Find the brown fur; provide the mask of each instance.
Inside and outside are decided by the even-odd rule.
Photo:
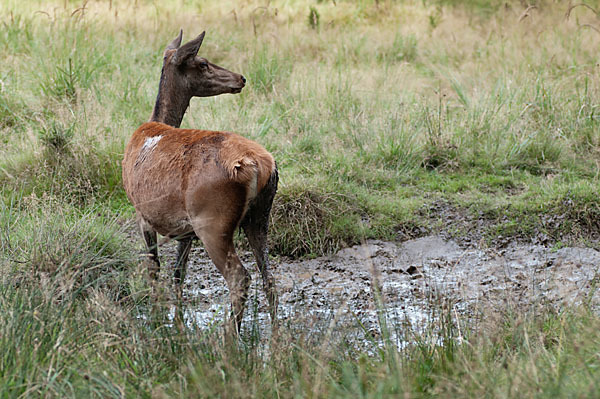
[[[254,195],[262,189],[275,169],[275,162],[271,154],[257,143],[233,133],[227,132],[186,129],[180,129],[156,122],[149,122],[142,125],[136,130],[126,148],[123,163],[123,179],[126,192],[131,202],[149,224],[160,234],[168,236],[177,236],[194,230],[189,220],[201,210],[190,208],[189,198],[197,195],[199,184],[194,184],[191,179],[199,178],[213,186],[219,184],[230,186],[233,191],[245,191],[256,176],[257,185]],[[157,143],[140,162],[140,158],[146,139],[160,137]],[[245,194],[241,198],[237,195],[226,200],[230,203],[237,202],[245,204],[253,199]],[[202,207],[202,199],[195,199],[190,203]],[[178,216],[174,221],[172,215],[174,211]],[[234,189],[235,183],[242,185]]]

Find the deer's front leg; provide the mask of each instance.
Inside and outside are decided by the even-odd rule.
[[[160,269],[160,264],[158,256],[158,245],[157,234],[147,222],[142,218],[138,216],[138,221],[141,232],[146,245],[146,257],[145,262],[147,262],[149,275],[152,280],[157,280]]]

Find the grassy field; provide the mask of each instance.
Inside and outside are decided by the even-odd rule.
[[[369,355],[338,343],[314,346],[322,337],[307,331],[301,338],[284,329],[267,349],[246,335],[241,344],[224,343],[217,331],[180,330],[164,322],[164,311],[150,312],[149,288],[127,229],[134,214],[121,186],[121,162],[124,145],[137,126],[149,118],[155,99],[164,48],[183,27],[185,41],[206,30],[201,56],[247,77],[248,84],[241,94],[193,100],[181,127],[236,131],[263,144],[279,162],[281,183],[274,207],[271,238],[272,253],[289,257],[316,256],[369,238],[400,239],[441,231],[459,238],[470,236],[492,246],[497,238],[541,241],[549,245],[599,245],[600,229],[599,175],[600,171],[600,26],[597,0],[571,9],[566,2],[537,1],[527,8],[517,1],[254,1],[122,0],[59,1],[7,0],[0,4],[0,263],[0,397],[388,397],[393,396],[596,397],[600,389],[600,317],[585,307],[567,310],[544,308],[524,314],[508,308],[473,330],[460,329],[448,310],[437,340],[417,336],[415,345],[399,350],[375,342]]]

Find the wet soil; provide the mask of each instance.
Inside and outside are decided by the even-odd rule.
[[[538,305],[561,307],[586,303],[600,310],[600,294],[595,286],[600,282],[600,252],[590,248],[577,247],[553,248],[539,244],[505,243],[500,247],[488,248],[482,244],[464,245],[437,234],[396,243],[371,240],[359,245],[343,249],[333,255],[306,260],[293,260],[272,257],[271,263],[279,295],[279,320],[300,332],[315,330],[344,336],[346,340],[357,341],[376,338],[381,334],[381,321],[385,320],[393,338],[404,343],[407,332],[418,333],[433,328],[443,315],[442,309],[458,320],[476,321],[484,315],[510,308],[519,312],[526,312]],[[224,280],[199,244],[191,252],[184,288],[186,321],[202,327],[222,323],[229,305],[229,294]],[[253,278],[244,326],[259,326],[260,331],[268,334],[270,323],[260,278],[251,253],[243,252],[239,254]],[[160,248],[164,265],[174,264],[175,243],[167,243]]]

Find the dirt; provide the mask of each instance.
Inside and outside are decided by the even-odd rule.
[[[272,267],[279,294],[279,320],[302,333],[309,331],[341,335],[351,341],[364,341],[380,335],[382,330],[379,315],[384,315],[389,327],[386,331],[401,344],[407,339],[407,333],[423,332],[434,326],[441,316],[440,309],[445,307],[458,320],[477,321],[482,315],[509,308],[525,312],[540,304],[559,307],[587,303],[600,310],[600,294],[595,287],[600,281],[600,252],[594,249],[574,247],[556,249],[541,245],[506,243],[500,248],[485,248],[479,244],[467,246],[438,235],[432,235],[397,243],[373,240],[338,252],[334,255],[305,260],[272,259]],[[184,291],[187,323],[205,326],[222,323],[229,302],[228,291],[224,280],[198,244],[191,254]],[[268,335],[270,323],[259,278],[251,253],[240,253],[242,260],[254,278],[244,326],[257,326]],[[161,249],[164,264],[173,264],[175,245],[168,242]]]

